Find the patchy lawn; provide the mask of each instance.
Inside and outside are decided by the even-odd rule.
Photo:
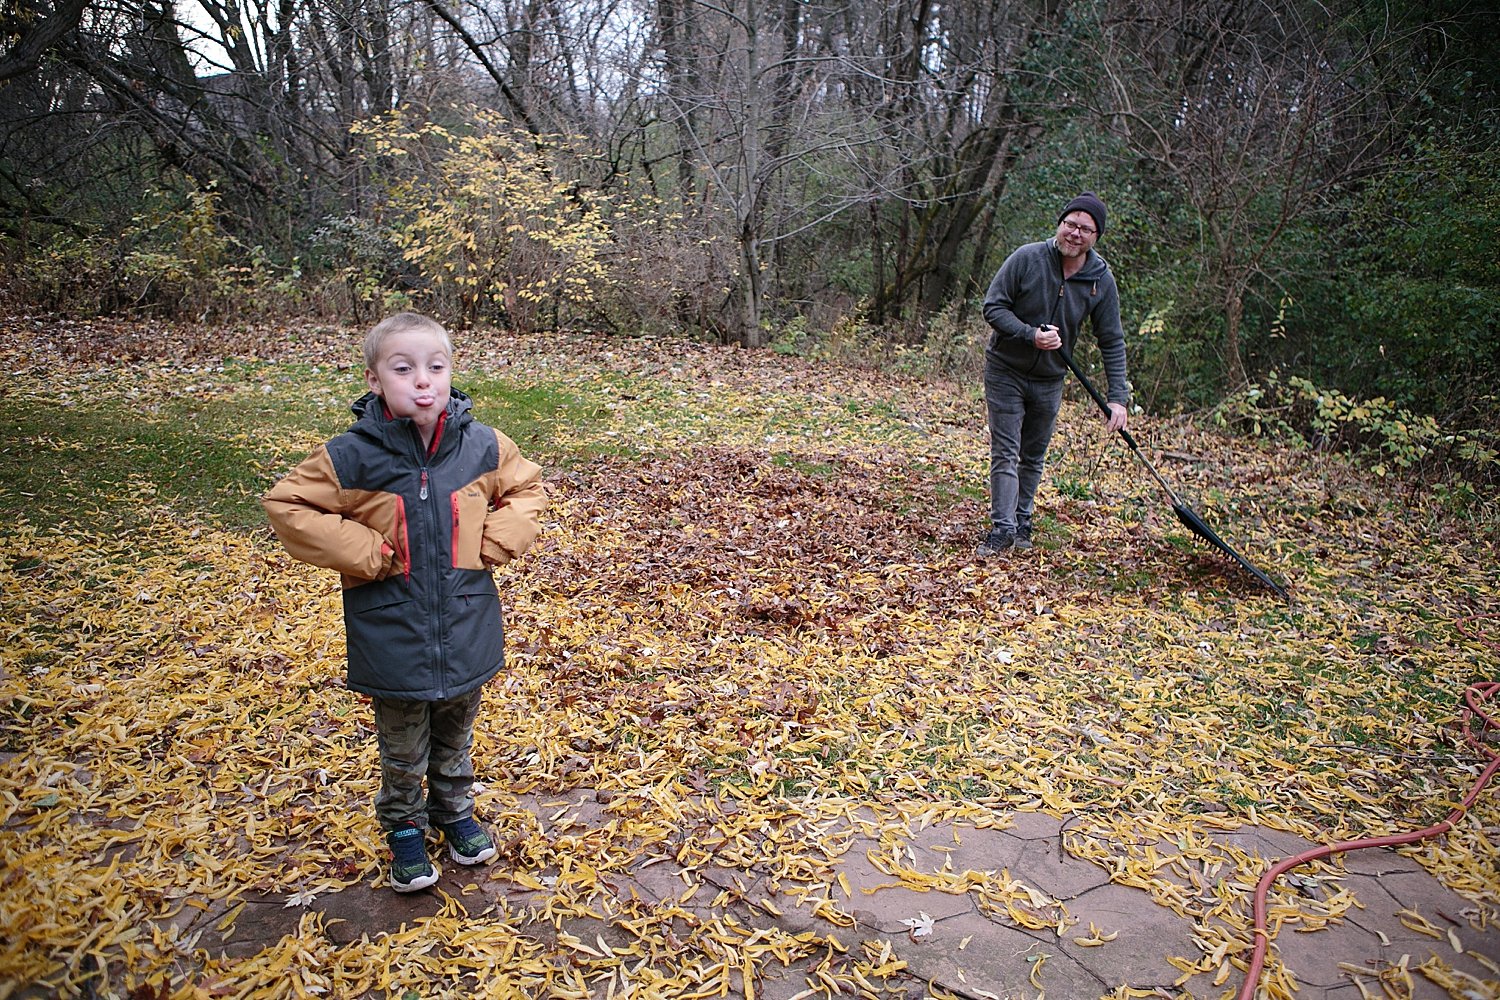
[[[246,899],[284,898],[288,909],[384,876],[372,809],[378,765],[367,707],[342,687],[342,623],[335,575],[291,562],[265,529],[255,497],[316,443],[341,428],[362,383],[353,331],[183,328],[7,320],[0,346],[7,384],[0,396],[0,921],[0,997],[109,988],[132,998],[316,994],[426,995],[464,975],[509,968],[519,995],[583,995],[622,963],[568,941],[566,918],[606,919],[652,957],[650,996],[695,996],[740,986],[740,952],[769,940],[701,923],[689,933],[669,907],[614,911],[610,877],[646,857],[773,870],[783,885],[818,892],[830,847],[818,821],[856,810],[870,822],[966,820],[1021,810],[1065,818],[1070,851],[1172,901],[1174,889],[1129,832],[1169,841],[1251,823],[1325,842],[1407,831],[1440,820],[1473,782],[1481,763],[1456,730],[1464,688],[1500,676],[1493,638],[1499,573],[1491,544],[1414,491],[1322,457],[1206,434],[1185,421],[1137,417],[1134,432],[1190,504],[1230,542],[1292,591],[1285,604],[1191,536],[1126,449],[1104,437],[1083,398],[1068,402],[1040,498],[1037,549],[989,563],[972,556],[985,524],[985,438],[978,386],[918,381],[773,355],[646,339],[459,336],[456,383],[549,474],[554,503],[537,549],[501,574],[509,668],[487,691],[476,739],[481,815],[495,823],[506,854],[494,872],[534,895],[531,905],[467,911],[461,893],[398,931],[343,941],[310,912],[282,939],[245,955],[206,947],[231,941]],[[1500,805],[1490,792],[1451,835],[1405,851],[1473,904],[1473,921],[1500,921]],[[775,939],[790,957],[831,956],[818,996],[892,970],[887,953],[837,950],[848,914],[831,901],[807,934]],[[1249,949],[1249,894],[1265,864],[1249,858],[1219,875],[1215,913],[1238,932],[1230,952]],[[595,823],[562,836],[537,822],[536,805],[583,789],[602,807]],[[787,830],[752,852],[728,851],[735,831]],[[1182,966],[1207,972],[1225,957],[1209,943]],[[187,936],[185,915],[212,913],[210,937]]]

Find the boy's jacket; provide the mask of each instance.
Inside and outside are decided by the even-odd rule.
[[[470,398],[455,390],[428,451],[410,419],[390,417],[379,397],[368,393],[352,406],[357,423],[311,454],[268,492],[262,501],[276,534],[295,558],[342,573],[350,688],[377,697],[408,700],[444,700],[469,692],[493,676],[503,664],[501,611],[491,569],[526,552],[539,533],[539,515],[547,503],[539,466],[523,458],[510,438],[472,418]]]

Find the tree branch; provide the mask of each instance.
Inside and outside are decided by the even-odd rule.
[[[0,84],[33,71],[39,66],[43,57],[66,35],[78,27],[88,0],[61,0],[49,14],[23,3],[12,13],[0,16],[0,33],[18,26],[20,38],[9,51],[0,56]]]
[[[443,0],[428,0],[428,7],[453,30],[495,83],[506,100],[530,133],[534,136],[540,135],[540,131],[522,99],[513,91],[503,73],[489,58],[484,48],[464,26],[459,18],[449,10]]]

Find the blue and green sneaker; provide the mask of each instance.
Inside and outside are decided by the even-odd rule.
[[[496,846],[487,832],[471,817],[466,817],[456,822],[448,824],[437,824],[442,833],[452,859],[461,865],[473,865],[488,861],[496,856]]]
[[[438,881],[438,873],[427,855],[424,832],[419,826],[406,824],[387,833],[387,842],[392,853],[392,863],[390,873],[390,885],[398,892],[412,892],[427,888]]]

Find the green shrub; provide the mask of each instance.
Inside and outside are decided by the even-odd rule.
[[[1303,377],[1282,378],[1273,370],[1260,382],[1229,398],[1213,411],[1214,422],[1228,428],[1288,440],[1305,446],[1342,450],[1355,456],[1379,477],[1406,472],[1437,480],[1453,478],[1482,483],[1500,482],[1500,433],[1482,429],[1452,430],[1443,428],[1433,416],[1415,413],[1381,397],[1361,401],[1335,390],[1322,389]]]
[[[113,240],[97,235],[78,235],[65,231],[29,253],[16,252],[17,260],[8,266],[7,283],[17,298],[40,310],[70,314],[92,314],[116,308],[118,260]]]
[[[12,249],[19,258],[8,267],[18,295],[35,307],[69,314],[92,315],[123,311],[147,312],[165,315],[189,314],[202,317],[232,309],[237,315],[250,296],[245,293],[268,277],[265,255],[244,249],[221,226],[217,193],[211,189],[181,193],[158,190],[146,193],[146,205],[119,233],[62,231],[24,255]]]
[[[220,227],[218,192],[211,190],[188,190],[180,199],[167,194],[134,219],[123,235],[122,274],[127,298],[135,307],[168,313],[209,314],[233,305],[246,272],[234,265],[246,257],[238,243]]]
[[[375,221],[350,214],[325,219],[309,238],[314,262],[320,270],[326,270],[340,292],[338,306],[346,307],[352,314],[356,324],[364,324],[376,313],[384,314],[392,310],[391,296],[401,294],[397,287],[406,268],[395,234]]]

